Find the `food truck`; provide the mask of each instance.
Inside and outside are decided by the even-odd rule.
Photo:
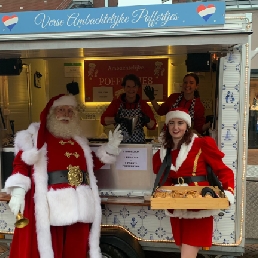
[[[225,2],[198,2],[168,5],[159,5],[80,9],[5,13],[1,13],[0,34],[0,78],[2,133],[2,189],[6,178],[10,175],[14,150],[13,145],[13,137],[17,131],[25,129],[32,122],[38,121],[40,113],[50,97],[66,92],[65,84],[76,81],[80,89],[78,110],[84,130],[93,151],[103,142],[107,140],[107,133],[112,127],[101,128],[99,118],[111,100],[121,94],[121,79],[125,74],[134,73],[140,77],[143,85],[150,85],[154,87],[157,101],[162,102],[172,93],[179,91],[184,74],[188,72],[197,72],[200,78],[200,95],[206,110],[206,115],[213,117],[213,126],[210,133],[216,140],[219,147],[225,154],[224,163],[234,171],[236,184],[235,203],[214,217],[213,247],[200,252],[207,257],[234,257],[244,253],[245,239],[245,218],[246,191],[248,104],[250,75],[252,20],[251,14],[245,13],[229,14],[225,12]],[[102,221],[101,248],[103,257],[122,258],[142,258],[146,250],[173,252],[179,251],[174,242],[169,219],[163,210],[150,210],[150,198],[155,178],[152,169],[152,156],[161,147],[157,139],[165,118],[156,116],[159,125],[155,131],[146,131],[146,144],[121,144],[122,151],[116,164],[104,166],[101,170],[95,172],[102,201]],[[8,197],[3,194],[0,206],[0,232],[11,241],[15,220],[10,211],[7,204]],[[143,92],[139,92],[143,99],[147,100]]]

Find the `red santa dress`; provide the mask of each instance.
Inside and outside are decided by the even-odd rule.
[[[222,159],[224,155],[218,148],[214,140],[210,137],[199,138],[195,133],[189,145],[184,144],[183,143],[179,151],[178,149],[171,151],[172,161],[170,173],[164,185],[174,185],[172,181],[176,180],[180,177],[203,176],[207,175],[206,165],[209,164],[221,182],[225,191],[226,195],[232,204],[234,201],[234,175],[232,170],[223,163]],[[175,243],[179,246],[186,244],[193,246],[204,247],[210,247],[212,244],[213,222],[213,215],[217,215],[219,211],[217,210],[169,210],[165,212],[170,218]],[[156,175],[166,154],[166,149],[162,148],[153,155],[153,170]],[[208,186],[210,182],[206,181],[188,184],[191,186],[197,185],[202,186]]]

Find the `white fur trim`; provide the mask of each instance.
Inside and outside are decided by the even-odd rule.
[[[63,106],[71,106],[75,107],[77,106],[77,102],[74,96],[72,95],[65,95],[54,101],[52,107]]]
[[[188,154],[191,149],[194,142],[195,138],[199,138],[198,137],[195,133],[192,138],[190,143],[187,146],[184,142],[182,145],[179,152],[178,157],[177,156],[175,167],[172,163],[171,166],[171,170],[176,171],[174,172],[178,171],[178,170],[186,159]],[[163,161],[163,160],[166,154],[167,149],[164,149],[164,148],[162,145],[160,151],[160,158],[162,163]]]
[[[164,132],[162,131],[158,137],[158,143],[163,144],[164,144],[164,137],[163,139],[164,135]]]
[[[31,165],[35,164],[38,161],[39,157],[39,152],[36,148],[32,148],[29,150],[27,150],[23,152],[21,158],[22,156],[22,159],[26,164]]]
[[[34,165],[34,170],[35,192],[34,196],[35,206],[35,213],[36,227],[38,247],[39,253],[41,258],[54,258],[54,255],[52,247],[52,242],[50,230],[49,209],[47,198],[48,186],[47,163],[47,158],[46,156],[47,152],[47,148],[45,143],[40,151],[39,156],[39,160]]]
[[[36,122],[31,124],[30,124],[27,130],[30,134],[35,135],[36,134],[37,136],[38,129],[39,131],[40,123]]]
[[[176,209],[178,210],[173,210],[173,213],[171,213],[167,210],[165,210],[165,214],[170,217],[175,217],[187,219],[199,219],[208,217],[218,215],[220,211],[221,210],[205,210],[191,211],[183,209]]]
[[[15,156],[20,150],[24,151],[29,150],[34,147],[34,146],[37,141],[37,134],[39,127],[39,123],[32,123],[28,128],[27,130],[24,130],[17,132],[16,136],[14,141],[15,151],[14,150]]]
[[[116,162],[117,156],[111,155],[106,152],[106,149],[107,143],[104,144],[97,149],[96,154],[96,155],[101,161],[102,162],[106,164],[112,164]]]
[[[5,187],[4,187],[7,193],[10,194],[13,187],[20,187],[24,189],[26,193],[31,187],[31,179],[29,177],[22,175],[24,174],[17,173],[15,174],[14,174],[9,177],[8,178],[5,183]]]
[[[225,196],[227,197],[230,204],[230,205],[234,204],[235,200],[234,195],[229,191],[225,190],[224,193],[225,191]]]
[[[47,197],[49,205],[50,212],[49,216],[51,225],[56,226],[70,225],[77,222],[92,223],[94,220],[95,213],[94,206],[94,200],[92,192],[89,186],[81,185],[75,189],[73,188],[68,188],[55,190],[51,189],[47,194]],[[59,212],[62,211],[62,213]]]
[[[89,240],[89,245],[90,249],[89,253],[91,258],[101,258],[102,256],[101,251],[99,245],[100,232],[101,218],[102,218],[101,201],[99,195],[96,178],[93,172],[93,161],[90,147],[87,143],[83,138],[77,136],[77,137],[73,138],[80,144],[83,149],[84,153],[87,163],[87,170],[89,174],[90,184],[90,186],[92,190],[94,201],[95,216],[92,224],[91,229]]]
[[[185,112],[180,110],[177,110],[173,111],[169,111],[166,115],[166,121],[165,119],[166,126],[170,120],[174,118],[178,118],[184,120],[190,128],[191,126],[191,116]]]

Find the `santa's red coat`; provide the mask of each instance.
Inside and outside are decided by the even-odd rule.
[[[12,175],[8,178],[5,184],[5,188],[10,194],[12,187],[22,187],[26,190],[24,216],[29,219],[29,225],[24,228],[15,230],[11,248],[10,258],[67,258],[71,257],[84,258],[89,246],[90,257],[95,258],[100,258],[99,240],[101,219],[101,211],[100,200],[93,170],[98,169],[105,163],[114,163],[115,157],[106,153],[103,145],[97,150],[96,155],[91,152],[87,139],[78,136],[69,140],[56,138],[48,132],[45,145],[38,151],[35,145],[39,124],[33,123],[28,129],[17,133],[15,141],[15,152],[14,167]],[[69,165],[80,167],[80,169],[89,173],[90,186],[84,184],[77,187],[72,187],[68,184],[62,184],[48,185],[48,174],[54,171],[67,169]]]

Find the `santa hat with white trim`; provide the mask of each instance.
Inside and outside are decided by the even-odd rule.
[[[166,119],[165,121],[166,125],[168,124],[170,120],[174,118],[178,118],[184,120],[190,128],[191,126],[191,116],[189,114],[187,109],[181,108],[174,108],[170,110],[166,115]]]
[[[40,117],[40,127],[38,132],[37,143],[37,148],[39,149],[44,145],[45,141],[46,126],[47,122],[47,117],[51,108],[54,107],[52,108],[59,106],[66,106],[64,105],[76,107],[77,106],[77,102],[74,96],[73,95],[69,95],[61,94],[57,96],[56,96],[49,100],[49,101],[43,111],[41,112]]]

